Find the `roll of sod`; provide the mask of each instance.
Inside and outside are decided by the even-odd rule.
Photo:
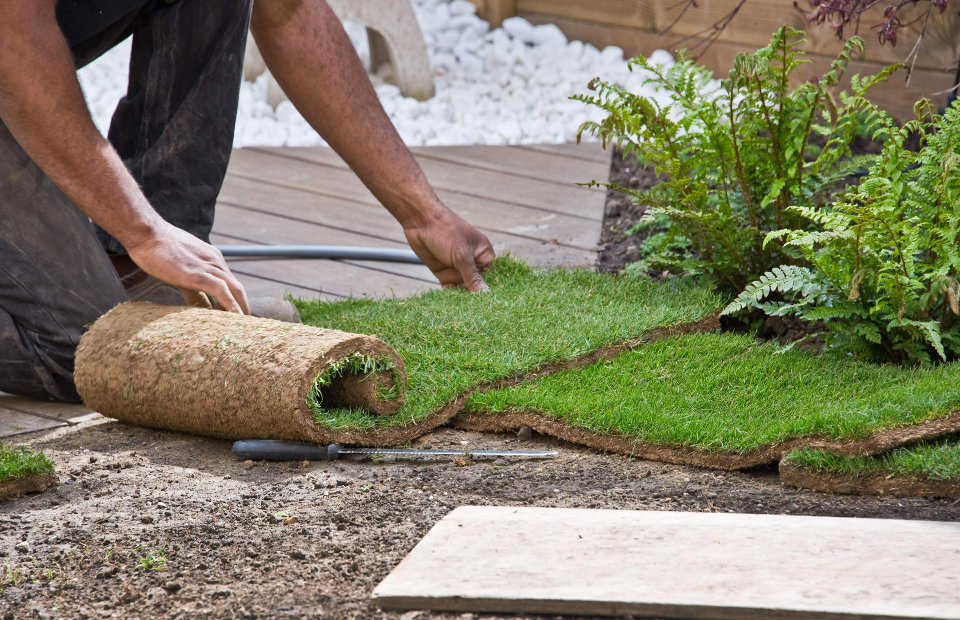
[[[97,321],[82,338],[76,356],[75,383],[87,406],[107,416],[138,425],[230,439],[270,438],[328,441],[330,430],[317,427],[315,415],[329,408],[356,408],[377,415],[393,415],[402,406],[407,379],[399,355],[376,336],[355,334],[211,310],[132,302],[119,305]]]

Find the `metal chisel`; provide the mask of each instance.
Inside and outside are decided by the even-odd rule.
[[[456,449],[363,448],[342,446],[338,444],[322,446],[316,444],[281,440],[243,440],[233,443],[233,453],[240,458],[252,460],[286,461],[301,460],[335,460],[341,455],[389,456],[399,458],[417,458],[446,456],[476,458],[504,457],[509,458],[546,459],[557,455],[557,451],[525,450],[484,450]]]

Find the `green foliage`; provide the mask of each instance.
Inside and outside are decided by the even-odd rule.
[[[873,136],[884,144],[882,152],[859,186],[846,192],[834,205],[825,208],[791,207],[791,211],[817,226],[819,230],[784,229],[771,232],[766,238],[799,250],[812,268],[804,269],[791,268],[792,278],[784,284],[774,269],[748,286],[724,312],[729,314],[747,308],[759,308],[772,315],[795,315],[808,320],[828,320],[829,344],[869,360],[919,363],[960,358],[960,323],[957,319],[960,284],[960,110],[956,104],[942,116],[932,115],[927,101],[917,105],[917,118],[901,126],[874,107],[871,114]],[[909,151],[903,143],[912,135],[920,136],[920,152]],[[780,292],[781,301],[768,300],[773,291]],[[776,280],[778,288],[766,285]]]
[[[638,204],[649,205],[646,218],[665,217],[666,225],[657,248],[645,259],[651,267],[707,274],[725,291],[735,294],[758,275],[779,264],[797,261],[800,252],[779,242],[763,243],[767,231],[784,228],[803,229],[808,222],[788,208],[793,205],[812,207],[828,202],[837,184],[862,163],[851,157],[849,144],[859,130],[860,112],[868,106],[863,94],[876,83],[885,79],[896,67],[890,67],[869,78],[852,80],[852,94],[842,93],[838,101],[832,93],[853,54],[863,52],[863,41],[855,37],[848,41],[828,71],[816,81],[790,88],[797,69],[808,62],[800,48],[805,40],[802,32],[784,26],[774,34],[771,44],[753,54],[738,54],[728,77],[716,86],[711,73],[681,52],[675,65],[667,69],[639,57],[630,61],[631,70],[638,69],[650,76],[645,83],[655,85],[664,97],[650,98],[633,94],[612,83],[594,79],[589,86],[597,94],[574,97],[606,110],[607,116],[601,123],[585,122],[580,129],[637,156],[644,165],[652,165],[665,180],[647,190],[618,189],[632,195]]]
[[[43,454],[30,452],[21,446],[16,448],[0,445],[0,482],[38,475],[46,475],[53,472],[54,466]]]

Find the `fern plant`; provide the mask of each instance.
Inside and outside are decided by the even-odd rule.
[[[780,242],[801,252],[811,267],[782,266],[765,273],[742,292],[723,312],[729,314],[754,307],[773,315],[795,315],[808,320],[826,320],[830,344],[871,360],[917,363],[960,358],[960,324],[958,320],[960,289],[960,110],[956,102],[942,116],[934,115],[928,101],[917,104],[915,119],[901,126],[874,107],[871,111],[874,138],[883,143],[883,150],[863,181],[829,208],[793,207],[789,210],[815,225],[815,230],[801,228],[776,230],[767,235],[766,243]],[[904,142],[911,134],[920,136],[921,149],[916,153],[904,147]],[[775,291],[780,299],[770,299]]]
[[[585,131],[634,155],[645,165],[652,165],[664,180],[648,190],[618,189],[632,195],[639,204],[648,205],[645,218],[665,218],[664,233],[646,261],[653,268],[708,274],[718,286],[734,295],[760,274],[779,264],[802,259],[795,249],[778,242],[762,243],[767,232],[784,228],[801,229],[807,222],[788,207],[795,205],[814,207],[828,202],[839,181],[864,163],[851,156],[849,145],[858,130],[858,113],[868,107],[864,94],[897,67],[891,66],[872,77],[855,81],[852,92],[838,99],[832,94],[852,55],[863,51],[862,39],[851,38],[820,80],[791,87],[796,70],[808,62],[802,49],[804,33],[784,26],[776,32],[768,46],[752,54],[738,54],[728,77],[717,86],[712,73],[681,52],[672,68],[664,68],[639,57],[630,61],[630,70],[642,70],[650,76],[643,84],[653,84],[665,97],[651,98],[630,93],[617,85],[595,79],[589,85],[595,93],[574,98],[604,109],[608,115],[600,122],[586,122],[580,127],[578,139]]]

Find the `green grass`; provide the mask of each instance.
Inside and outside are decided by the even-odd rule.
[[[485,276],[492,291],[481,295],[453,289],[431,291],[419,297],[400,299],[297,302],[304,323],[358,333],[376,334],[400,353],[409,378],[405,406],[395,416],[374,416],[351,410],[324,410],[318,417],[319,424],[336,429],[378,429],[414,423],[478,383],[512,377],[541,365],[576,357],[605,346],[641,335],[650,328],[698,320],[719,308],[720,299],[711,292],[681,281],[652,283],[640,277],[601,275],[584,270],[536,271],[506,257],[497,260]]]
[[[38,475],[46,475],[54,472],[54,466],[43,454],[30,452],[22,447],[12,447],[0,445],[0,483]]]
[[[908,475],[923,479],[942,481],[951,481],[960,480],[960,440],[954,439],[899,448],[883,454],[871,457],[843,457],[829,451],[804,448],[792,452],[787,459],[789,464],[816,472],[839,474],[853,476],[882,475],[888,477]]]
[[[467,402],[466,411],[495,413],[535,411],[585,430],[663,445],[688,446],[731,453],[743,453],[806,434],[838,439],[857,439],[884,428],[921,421],[960,406],[960,364],[920,368],[869,365],[852,360],[794,350],[779,354],[776,344],[761,344],[749,336],[734,334],[705,334],[675,337],[647,344],[616,358],[576,370],[566,371],[508,388],[473,395]]]

